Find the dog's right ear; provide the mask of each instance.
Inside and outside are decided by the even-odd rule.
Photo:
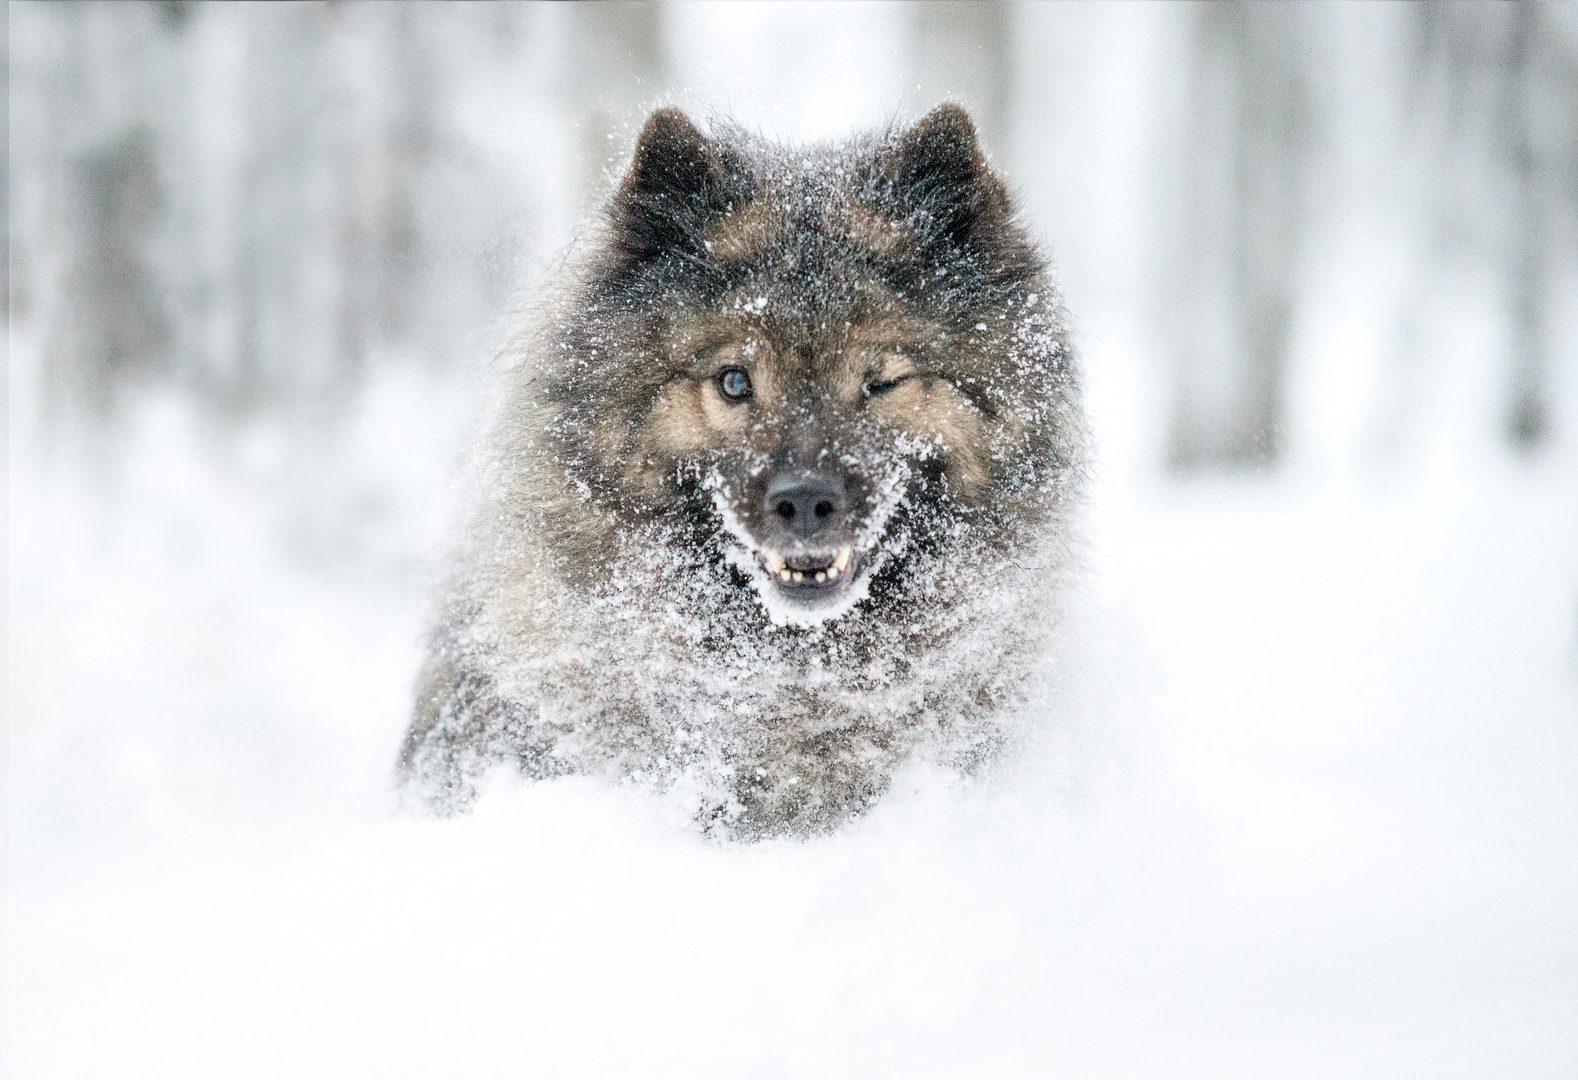
[[[612,207],[617,242],[631,262],[644,261],[671,250],[701,251],[705,229],[713,218],[727,209],[727,170],[717,149],[680,110],[673,107],[662,107],[650,114],[638,139],[630,169],[618,188]]]
[[[979,243],[1006,222],[1010,215],[1007,194],[1000,181],[991,172],[980,147],[974,124],[964,107],[945,102],[899,135],[879,165],[887,173],[899,216],[908,218],[930,243],[963,246]]]

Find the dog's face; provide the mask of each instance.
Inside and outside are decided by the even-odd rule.
[[[993,419],[955,384],[961,351],[946,328],[914,312],[879,284],[854,282],[836,303],[823,296],[809,314],[770,273],[756,273],[714,310],[675,317],[666,340],[673,376],[660,387],[642,426],[637,483],[676,499],[689,478],[699,479],[719,524],[734,543],[732,563],[752,582],[772,613],[792,622],[842,613],[868,593],[871,578],[914,544],[942,545],[989,486]],[[905,528],[904,543],[894,543],[893,527]],[[775,315],[775,294],[786,316]]]
[[[840,154],[772,156],[728,140],[707,140],[675,110],[661,110],[649,120],[613,207],[614,238],[564,339],[555,397],[560,451],[591,499],[634,522],[669,522],[668,539],[725,560],[760,598],[774,622],[804,625],[835,618],[920,569],[920,555],[943,556],[966,541],[1000,541],[1004,521],[1059,469],[1056,426],[1064,347],[1034,251],[1011,222],[1003,188],[987,169],[964,111],[944,106],[905,133]]]

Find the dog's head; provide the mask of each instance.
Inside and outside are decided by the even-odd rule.
[[[986,164],[967,113],[947,104],[907,129],[850,144],[805,150],[772,146],[730,129],[706,137],[677,109],[660,109],[649,118],[609,212],[609,231],[551,343],[546,432],[574,488],[617,528],[663,526],[665,542],[725,563],[756,592],[775,623],[810,624],[843,614],[866,598],[892,593],[907,574],[943,572],[948,551],[966,542],[1011,547],[1015,532],[1038,523],[1074,468],[1079,435],[1068,352],[1058,308],[1036,250],[1015,223],[1005,189]]]

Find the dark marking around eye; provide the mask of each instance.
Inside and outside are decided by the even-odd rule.
[[[891,392],[904,382],[915,377],[914,375],[906,375],[893,379],[869,382],[862,388],[863,396],[868,398]]]
[[[740,401],[750,398],[753,392],[752,384],[748,372],[738,367],[725,367],[716,373],[714,380],[721,396],[730,401]]]

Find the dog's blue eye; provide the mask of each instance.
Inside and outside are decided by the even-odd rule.
[[[752,384],[749,376],[743,369],[731,367],[721,370],[716,377],[718,388],[723,397],[732,401],[744,400],[752,395]]]

